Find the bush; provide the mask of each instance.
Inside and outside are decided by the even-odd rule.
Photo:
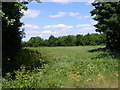
[[[35,68],[36,67],[41,67],[45,62],[43,58],[42,57],[40,52],[36,50],[23,49],[17,54],[18,55],[14,58],[17,59],[16,66],[17,64],[19,68],[22,64],[23,65],[28,68],[31,69]]]
[[[41,53],[36,50],[22,49],[21,50],[20,49],[18,53],[16,53],[16,56],[14,58],[15,62],[13,62],[11,66],[10,65],[9,69],[11,73],[15,70],[19,69],[20,66],[23,65],[27,68],[31,70],[35,68],[36,67],[42,67],[43,64],[46,63],[43,58],[42,59]],[[4,72],[3,77],[5,74]]]

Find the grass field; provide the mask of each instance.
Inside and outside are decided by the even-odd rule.
[[[46,63],[40,68],[35,68],[31,73],[29,70],[25,70],[25,66],[21,67],[21,70],[16,71],[16,77],[14,80],[9,78],[11,77],[10,73],[7,74],[5,78],[3,78],[3,88],[21,88],[25,87],[32,88],[118,88],[118,62],[120,58],[118,53],[116,52],[111,52],[100,51],[90,52],[87,50],[91,50],[99,48],[103,48],[105,46],[76,46],[72,47],[36,47],[38,48],[30,47],[26,49],[32,50],[36,50],[40,52],[41,54],[42,60],[43,58]]]

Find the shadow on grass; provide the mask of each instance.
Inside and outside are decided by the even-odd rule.
[[[103,51],[107,51],[107,49],[105,48],[96,48],[98,49],[87,50],[90,52],[94,52]]]
[[[109,57],[109,56],[115,59],[116,59],[120,60],[120,51],[111,51],[105,48],[99,48],[90,50],[87,51],[92,53],[95,52],[100,52],[100,51],[104,52],[96,56],[96,58],[100,58],[98,59],[102,58]]]
[[[120,52],[116,51],[113,52],[111,51],[107,52],[105,52],[101,54],[100,53],[97,57],[96,55],[96,58],[102,58],[109,57],[109,56],[114,59],[120,60]]]
[[[36,50],[22,49],[17,53],[16,52],[16,56],[9,62],[9,65],[4,66],[4,69],[2,73],[2,76],[6,76],[4,75],[9,72],[13,73],[13,77],[14,75],[14,71],[20,69],[21,66],[25,66],[26,69],[30,70],[34,70],[36,68],[42,68],[42,66],[46,63],[48,62],[45,62],[45,61],[42,57],[40,52]]]
[[[22,65],[26,66],[27,68],[32,69],[36,67],[40,67],[44,64],[46,63],[42,57],[40,52],[36,50],[22,49],[17,55],[15,58],[19,66]]]

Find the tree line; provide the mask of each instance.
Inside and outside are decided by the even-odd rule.
[[[102,33],[98,34],[99,33],[95,33],[89,34],[89,33],[85,35],[76,34],[78,35],[74,36],[76,35],[70,35],[58,37],[52,36],[54,35],[49,36],[49,38],[44,40],[45,39],[41,39],[43,38],[36,36],[38,37],[32,37],[28,40],[30,41],[24,42],[22,42],[23,47],[34,47],[47,46],[51,46],[49,47],[56,46],[77,46],[92,45],[98,45],[105,44],[106,42],[106,35]]]

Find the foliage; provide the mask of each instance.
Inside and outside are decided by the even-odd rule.
[[[43,67],[44,64],[48,62],[44,60],[46,59],[42,57],[40,52],[39,52],[35,50],[32,50],[22,49],[20,50],[16,53],[16,57],[15,55],[14,58],[16,61],[13,63],[15,63],[14,66],[9,67],[9,70],[12,70],[11,73],[15,70],[20,69],[18,68],[22,65],[24,65],[27,69],[32,70],[37,67]],[[5,75],[6,74],[3,74],[3,78]],[[14,76],[14,73],[13,74]]]
[[[89,34],[85,35],[85,37],[83,41],[86,46],[87,45],[99,45],[107,43],[106,42],[105,34],[101,33],[101,34],[94,33],[96,34]],[[85,41],[86,42],[84,42],[84,41]]]
[[[78,34],[77,36],[76,34],[76,45],[79,46],[79,45],[83,45],[82,41],[83,35]]]
[[[105,34],[102,33],[100,34],[95,33],[91,34],[87,33],[89,34],[83,35],[81,35],[79,34],[75,36],[74,35],[70,35],[58,37],[58,38],[53,36],[53,35],[50,36],[48,40],[47,39],[45,40],[41,39],[43,38],[37,37],[32,37],[28,42],[24,42],[21,44],[25,47],[32,47],[47,46],[76,46],[91,45],[98,45],[105,44],[106,42]]]
[[[61,36],[63,37],[58,37],[58,46],[66,46],[66,42],[65,44],[67,36]]]
[[[120,2],[96,2],[92,4],[92,5],[96,8],[91,11],[91,15],[95,15],[95,17],[93,18],[96,22],[97,21],[99,22],[94,26],[97,28],[96,31],[105,33],[106,34],[106,38],[107,44],[106,42],[106,47],[111,50],[120,50],[120,46],[119,48],[120,44],[120,12],[119,14],[120,10]]]
[[[3,50],[2,54],[3,52],[2,56],[3,54],[2,58],[3,62],[2,60],[2,68],[3,68],[2,70],[3,74],[9,71],[11,71],[13,70],[9,68],[12,66],[13,66],[17,65],[15,64],[16,60],[15,61],[14,56],[16,56],[16,54],[19,50],[20,48],[21,50],[21,40],[23,35],[23,31],[20,30],[20,26],[21,27],[23,23],[20,22],[20,19],[23,15],[22,10],[27,10],[27,9],[26,5],[25,7],[23,3],[19,2],[3,2],[2,5],[2,11],[4,14],[4,16],[2,18],[2,42],[3,40],[2,45],[2,52]]]
[[[65,46],[75,46],[76,42],[76,36],[70,35],[68,35],[65,40],[64,43],[65,41]]]
[[[44,64],[47,63],[43,57],[42,58],[41,53],[35,50],[23,49],[19,51],[15,57],[16,61],[17,59],[16,64],[16,65],[14,68],[13,66],[8,68],[12,69],[11,68],[15,71],[11,73],[9,72],[7,72],[3,77],[5,78],[3,79],[4,85],[2,85],[3,88],[5,84],[6,85],[8,85],[5,87],[9,88],[11,87],[12,88],[25,88],[23,87],[27,88],[25,87],[29,88],[31,87],[32,89],[32,87],[35,82],[34,78],[36,77],[35,74],[38,71],[34,71],[35,67],[37,70],[37,68],[41,68],[44,67]],[[16,68],[17,66],[17,70]],[[21,69],[18,69],[19,68]],[[37,82],[37,79],[36,80]]]
[[[52,35],[51,35],[48,40],[48,46],[57,46],[57,38]]]
[[[44,58],[42,58],[41,53],[36,50],[33,50],[21,49],[17,54],[15,57],[16,61],[17,59],[16,63],[16,67],[21,67],[19,66],[23,65],[27,68],[31,70],[35,68],[36,67],[42,67],[43,64],[47,62],[44,61]]]
[[[91,50],[99,48],[104,48],[105,46],[73,46],[71,47],[27,47],[26,49],[34,50],[38,50],[41,54],[42,57],[46,57],[47,63],[42,67],[44,68],[35,68],[31,73],[29,70],[25,69],[25,66],[22,66],[19,70],[15,71],[16,75],[15,74],[15,79],[11,79],[11,75],[9,74],[4,78],[3,79],[3,88],[117,88],[118,86],[118,62],[120,58],[120,57],[119,53],[113,52],[113,53],[101,51],[97,52],[93,52],[93,53],[87,51],[90,50]]]
[[[11,88],[9,87],[14,88],[28,88],[32,87],[31,84],[31,83],[34,84],[33,79],[32,81],[33,77],[32,71],[31,73],[29,69],[28,71],[25,66],[22,65],[19,70],[14,71],[16,75],[15,76],[15,80],[13,80],[11,79],[12,75],[9,73],[7,73],[5,78],[3,80],[4,84],[3,82],[3,88],[5,84],[6,86],[6,88]],[[11,82],[13,83],[10,83]]]
[[[83,39],[82,37],[82,41],[83,45],[90,45],[91,41],[90,43],[91,40],[90,35],[89,33],[85,35]]]
[[[48,40],[43,40],[42,46],[43,45],[44,46],[48,46],[49,44]],[[27,43],[27,42],[26,41],[26,43]]]
[[[31,37],[31,38],[28,43],[28,45],[32,47],[36,47],[42,45],[43,41],[43,39],[39,37]]]

